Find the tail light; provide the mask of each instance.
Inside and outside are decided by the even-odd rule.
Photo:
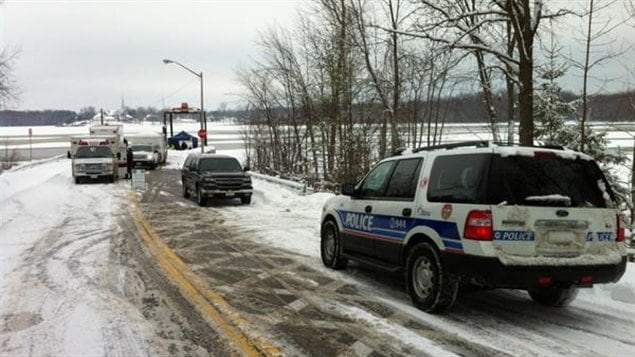
[[[625,240],[625,239],[624,216],[618,213],[617,218],[617,236],[616,241],[621,242]]]
[[[79,143],[79,145],[83,146],[87,146],[88,144],[88,142],[83,140],[80,140]]]
[[[491,211],[487,210],[474,210],[469,213],[465,224],[464,233],[464,238],[468,239],[479,240],[492,240],[492,215]]]
[[[538,279],[538,284],[543,286],[552,284],[553,282],[553,278],[550,276],[539,276]]]
[[[108,145],[110,144],[109,140],[105,139],[107,140],[100,141],[99,144],[100,145]]]

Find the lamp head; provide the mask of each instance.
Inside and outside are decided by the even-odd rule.
[[[172,63],[173,61],[169,59],[163,59],[163,63],[166,64]]]

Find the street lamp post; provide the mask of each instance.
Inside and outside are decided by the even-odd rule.
[[[191,69],[182,64],[177,61],[172,60],[168,59],[163,59],[163,64],[168,64],[172,63],[176,64],[198,77],[199,77],[200,81],[200,128],[206,133],[206,124],[204,112],[204,105],[203,76],[203,72],[197,73]],[[204,147],[206,143],[206,137],[201,137],[201,152],[204,152]]]

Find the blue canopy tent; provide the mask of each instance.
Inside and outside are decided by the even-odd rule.
[[[169,138],[168,139],[168,145],[175,148],[177,150],[189,149],[198,147],[198,138],[184,131],[182,131],[177,134]]]

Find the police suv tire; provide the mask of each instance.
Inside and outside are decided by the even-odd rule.
[[[197,186],[196,190],[196,194],[197,202],[199,206],[205,206],[207,202],[207,197],[205,197],[201,191],[200,186]]]
[[[348,263],[348,259],[342,256],[342,249],[339,231],[337,224],[332,219],[328,219],[323,222],[321,229],[321,257],[324,265],[333,269],[338,270],[346,268]]]
[[[244,204],[250,204],[251,202],[251,196],[244,196],[239,199],[241,199],[241,203]]]
[[[115,176],[114,175],[110,175],[108,178],[108,182],[110,183],[114,183],[115,179]]]
[[[570,304],[576,297],[578,293],[578,289],[573,286],[568,287],[545,287],[529,289],[528,292],[531,298],[536,302],[545,305],[555,307],[564,307]]]
[[[75,184],[80,184],[81,182],[81,178],[79,177],[75,177]]]
[[[182,193],[184,198],[189,198],[190,196],[190,194],[184,181],[183,179],[182,184]]]
[[[442,312],[449,309],[453,306],[456,299],[459,284],[457,279],[448,273],[443,265],[437,250],[432,244],[426,242],[415,245],[409,252],[406,264],[406,283],[409,294],[414,305],[423,311],[432,313],[437,312]]]

